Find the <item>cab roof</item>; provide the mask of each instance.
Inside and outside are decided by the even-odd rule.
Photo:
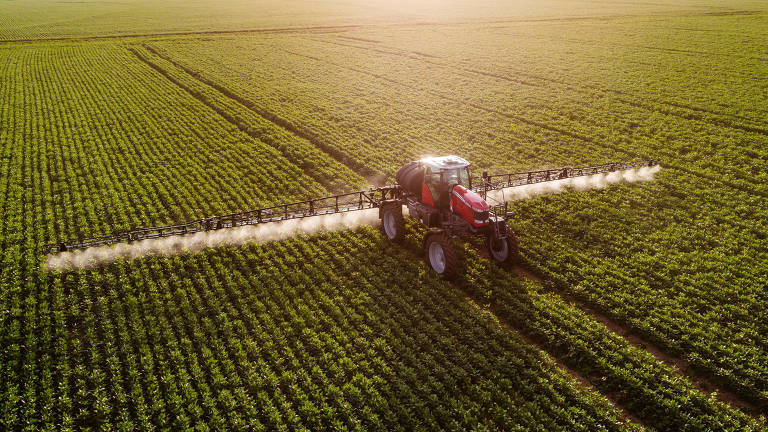
[[[453,155],[448,156],[430,157],[420,159],[419,162],[428,167],[433,171],[448,169],[462,168],[470,165],[470,163],[463,158]]]

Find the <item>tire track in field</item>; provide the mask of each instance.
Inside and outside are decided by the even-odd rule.
[[[606,95],[618,95],[636,99],[629,99],[614,97],[614,100],[631,106],[649,111],[693,121],[700,121],[722,127],[768,136],[768,128],[755,125],[754,120],[741,116],[716,111],[705,108],[661,100],[653,99],[655,103],[683,110],[688,110],[694,112],[676,112],[639,101],[636,95],[624,91],[604,88],[593,84],[575,84],[565,81],[517,70],[512,70],[515,74],[538,80],[555,83],[566,87],[566,89],[589,95],[591,91]],[[539,84],[466,66],[451,66],[457,62],[439,56],[403,49],[388,45],[377,45],[383,48],[376,48],[311,38],[312,41],[375,52],[412,59],[451,70],[459,70],[502,80],[535,87],[543,87]],[[743,120],[753,124],[740,124],[726,118],[706,118],[696,113],[700,113]],[[438,59],[451,64],[442,63],[427,58]],[[367,41],[380,44],[380,41]],[[406,53],[416,54],[415,56],[407,55]],[[463,60],[458,63],[467,63]]]
[[[589,391],[600,394],[604,397],[615,407],[620,411],[624,421],[648,428],[648,426],[641,419],[634,415],[612,395],[598,390],[591,380],[562,362],[557,356],[549,351],[541,344],[533,340],[521,330],[515,327],[508,321],[500,316],[499,312],[492,306],[485,307],[462,286],[456,282],[448,281],[448,283],[461,293],[467,302],[479,310],[491,313],[501,326],[508,331],[515,334],[522,339],[525,343],[546,354],[555,364],[559,368],[569,375]]]
[[[762,61],[767,59],[763,57],[743,56],[721,53],[675,48],[656,47],[649,45],[632,44],[612,43],[615,45],[642,49],[652,51],[657,51],[669,53],[677,53],[708,57],[722,57],[733,58],[748,59]]]
[[[539,284],[548,291],[559,296],[568,303],[572,304],[601,323],[613,333],[621,337],[634,347],[647,352],[659,361],[665,364],[678,375],[686,378],[702,393],[710,397],[714,393],[717,399],[734,407],[757,419],[760,413],[760,409],[756,405],[733,392],[716,385],[704,374],[693,369],[688,361],[681,357],[670,354],[654,343],[640,335],[636,332],[604,314],[566,291],[551,289],[542,284],[542,278],[533,271],[518,264],[513,270],[514,274],[521,278],[527,279]]]
[[[638,153],[593,139],[587,136],[555,126],[492,108],[456,97],[449,96],[439,92],[396,80],[383,75],[355,67],[340,64],[321,58],[288,50],[282,49],[286,53],[329,64],[335,67],[367,75],[413,90],[426,93],[433,96],[489,113],[494,114],[561,135],[565,136],[599,147],[606,148],[633,158],[641,158],[650,159],[654,157]],[[690,175],[706,179],[751,195],[768,198],[768,192],[755,189],[738,184],[707,173],[685,167],[663,159],[662,166],[678,170]]]
[[[381,53],[388,55],[394,55],[416,60],[433,65],[449,69],[457,69],[445,64],[428,60],[424,57],[450,61],[438,56],[426,53],[410,50],[406,51],[399,48],[385,45],[380,46],[390,49],[388,50],[329,41],[319,39],[311,38],[309,39],[316,42],[354,48],[369,51]],[[461,70],[496,78],[511,82],[534,87],[541,87],[541,85],[528,81],[503,76],[489,72],[468,68],[458,68]],[[543,78],[528,74],[520,74],[539,79]],[[414,56],[404,54],[403,51],[414,54]],[[378,41],[368,41],[371,43],[382,43]],[[341,38],[350,38],[343,36],[337,36]],[[402,52],[396,52],[390,51],[395,50]],[[551,79],[548,81],[556,81]]]
[[[566,303],[571,304],[603,325],[610,331],[624,340],[630,345],[642,351],[648,352],[653,358],[666,365],[676,374],[687,379],[698,391],[710,397],[714,395],[718,400],[740,410],[758,421],[761,412],[757,405],[743,398],[734,392],[723,389],[724,385],[716,385],[707,375],[692,368],[689,362],[681,357],[670,354],[632,329],[607,316],[571,293],[564,290],[552,289],[543,284],[543,278],[534,271],[524,267],[525,263],[523,258],[523,262],[513,268],[509,272],[520,278],[532,281],[540,285],[544,291],[557,295]],[[478,255],[486,259],[491,259],[486,250],[479,250]],[[504,321],[491,306],[490,311],[501,320]],[[531,342],[536,346],[545,351],[539,343]],[[472,296],[462,289],[467,295]]]
[[[533,340],[521,330],[515,327],[507,320],[503,318],[495,308],[491,306],[485,307],[462,286],[458,283],[451,281],[447,282],[462,294],[466,301],[479,310],[486,311],[492,314],[499,324],[508,331],[517,335],[527,344],[546,354],[555,364],[559,368],[565,372],[578,382],[589,391],[600,394],[604,397],[615,407],[621,412],[623,420],[646,428],[649,428],[641,419],[634,415],[612,395],[598,390],[591,380],[570,367],[560,360],[558,356],[548,350],[541,344]]]
[[[487,312],[492,314],[502,328],[520,337],[526,343],[541,352],[546,354],[555,364],[560,369],[569,375],[576,381],[589,391],[599,394],[606,398],[609,402],[621,412],[623,420],[650,429],[641,419],[634,415],[625,407],[617,401],[615,397],[600,391],[592,382],[592,381],[577,371],[563,363],[558,356],[548,350],[541,344],[533,340],[521,330],[511,324],[508,320],[504,319],[496,309],[492,306],[483,306],[480,301],[467,290],[459,281],[448,280],[443,281],[448,284],[461,293],[465,300],[471,305],[478,310]],[[423,257],[418,253],[420,251],[414,243],[407,241],[402,243],[402,249],[411,255],[416,261],[423,261]],[[428,269],[430,264],[423,263]],[[426,271],[433,271],[429,269]]]
[[[329,156],[367,179],[370,183],[377,183],[374,179],[381,177],[380,173],[351,158],[341,151],[322,142],[310,133],[303,130],[287,120],[272,113],[259,108],[243,97],[193,71],[170,57],[159,52],[148,44],[142,44],[145,49],[163,60],[167,61],[199,82],[216,90],[221,94],[279,127],[305,140]],[[247,127],[228,114],[212,107],[218,113],[246,133],[259,140],[258,135],[252,134],[247,131]],[[197,97],[194,91],[168,76],[167,72],[163,71],[162,73],[197,99],[208,105],[213,105]]]
[[[550,41],[564,41],[581,44],[590,43],[598,43],[617,47],[630,48],[638,51],[642,50],[651,51],[659,51],[665,53],[672,53],[689,54],[701,57],[724,57],[732,59],[742,59],[749,60],[766,61],[768,58],[760,56],[728,54],[719,52],[694,50],[679,48],[670,48],[634,43],[610,42],[606,40],[583,39],[567,38],[541,37],[540,35],[539,39],[546,39]],[[498,35],[518,35],[518,33],[507,33],[497,32]]]
[[[239,130],[249,136],[262,142],[259,134],[249,131],[249,126],[243,123],[233,116],[221,109],[194,90],[190,88],[169,74],[166,70],[152,62],[140,53],[134,48],[125,48],[134,55],[142,62],[162,75],[170,81],[195,99],[214,111]],[[308,141],[320,150],[358,174],[367,173],[366,177],[370,180],[375,178],[379,175],[368,168],[354,162],[348,163],[341,159],[326,151],[312,139],[309,139],[307,135],[297,133],[288,122],[280,122],[291,127],[286,127],[274,120],[278,118],[268,113],[272,118],[266,117],[248,105],[239,99],[232,99],[265,119],[295,135]],[[327,189],[331,187],[322,179],[314,176],[302,171]],[[183,71],[195,77],[190,71],[185,70]],[[221,92],[218,88],[211,86],[215,89]],[[275,149],[283,154],[279,148]],[[207,85],[206,81],[200,81]],[[226,97],[228,95],[222,92]]]

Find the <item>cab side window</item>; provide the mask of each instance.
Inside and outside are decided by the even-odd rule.
[[[433,172],[428,166],[425,171],[425,182],[435,202],[437,202],[439,195],[439,185],[441,181],[441,176],[439,172]]]
[[[439,185],[440,181],[440,173],[438,172],[434,172],[429,168],[426,169],[425,178],[425,182],[430,187]]]
[[[446,178],[445,180],[446,184],[450,186],[458,184],[460,184],[460,180],[458,174],[456,170],[449,170],[444,173]]]

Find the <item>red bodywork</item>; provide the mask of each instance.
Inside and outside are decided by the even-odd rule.
[[[459,185],[455,185],[452,190],[450,204],[452,210],[473,226],[478,227],[484,226],[488,224],[488,213],[490,206],[476,193],[467,189]]]
[[[422,202],[429,205],[433,207],[435,206],[434,200],[430,191],[426,183],[422,183]]]

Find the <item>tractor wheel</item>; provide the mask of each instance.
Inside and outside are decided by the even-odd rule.
[[[514,232],[509,231],[506,238],[496,239],[493,235],[489,235],[487,242],[489,252],[492,258],[503,267],[510,267],[517,262],[519,255],[519,249],[517,237]]]
[[[393,242],[401,242],[405,236],[405,224],[401,205],[398,204],[394,205],[387,205],[382,211],[382,229],[386,236]]]
[[[426,239],[425,248],[426,259],[434,271],[447,278],[454,277],[456,270],[456,256],[452,245],[448,239],[442,234],[432,234]]]

